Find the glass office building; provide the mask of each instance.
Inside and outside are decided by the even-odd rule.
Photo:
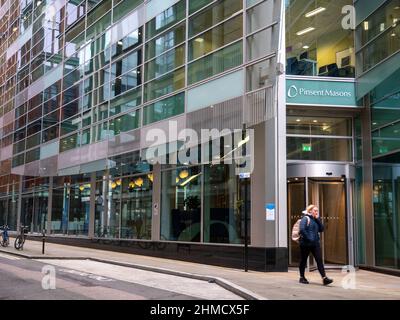
[[[0,225],[6,223],[15,231],[22,225],[28,226],[32,236],[46,230],[50,241],[242,268],[245,241],[249,243],[248,268],[264,271],[284,271],[298,263],[298,248],[290,239],[291,227],[308,203],[317,203],[327,228],[323,238],[323,253],[326,264],[337,267],[350,264],[374,267],[399,268],[399,223],[396,198],[396,109],[397,97],[395,72],[371,88],[374,69],[386,65],[386,60],[398,57],[398,1],[383,1],[375,6],[363,6],[361,0],[356,3],[364,11],[355,15],[353,0],[40,0],[0,0]],[[193,146],[173,131],[188,129],[199,136],[204,129],[219,131],[212,142],[200,141]],[[251,159],[251,169],[238,174],[238,163],[228,161],[236,149],[244,149],[239,159]],[[190,161],[169,161],[182,152],[191,156]],[[150,137],[160,131],[166,133],[165,140],[156,143]],[[156,145],[165,163],[150,156]],[[219,151],[205,152],[215,140]],[[232,139],[232,129],[240,133],[240,140]],[[193,157],[190,151],[201,150]],[[364,199],[374,199],[369,205]]]

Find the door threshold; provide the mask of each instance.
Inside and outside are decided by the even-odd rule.
[[[342,270],[348,266],[349,265],[332,265],[326,264],[328,265],[324,265],[325,270]],[[313,267],[309,268],[310,273],[311,272],[316,271],[318,271],[318,268],[316,267]]]

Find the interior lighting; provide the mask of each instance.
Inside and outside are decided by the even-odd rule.
[[[324,7],[320,7],[316,9],[307,13],[305,16],[305,17],[309,18],[318,14],[326,10],[326,8]]]
[[[182,183],[181,183],[180,187],[181,186],[183,187],[191,181],[200,176],[202,174],[200,173],[198,174],[193,176],[188,179]]]
[[[144,181],[143,180],[140,176],[139,178],[135,180],[135,185],[139,187],[141,187],[142,186]]]
[[[204,41],[204,39],[202,38],[196,38],[195,41],[199,43],[203,43]]]
[[[186,170],[184,170],[179,173],[179,178],[184,179],[185,179],[189,176],[189,172]]]
[[[369,29],[369,22],[368,21],[364,21],[363,26],[365,31],[368,31]]]
[[[296,35],[300,36],[315,30],[315,28],[314,27],[311,27],[307,28],[296,33]]]

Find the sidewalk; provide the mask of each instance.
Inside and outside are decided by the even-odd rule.
[[[355,300],[374,299],[383,299],[400,300],[400,277],[391,276],[362,270],[356,272],[355,276],[336,270],[327,272],[330,277],[334,279],[334,283],[327,287],[322,286],[320,276],[316,271],[306,275],[311,284],[303,285],[298,283],[298,272],[294,269],[286,273],[267,273],[251,271],[247,273],[241,270],[220,267],[173,260],[137,255],[92,249],[62,245],[50,243],[46,243],[46,254],[42,255],[42,242],[27,240],[22,251],[16,251],[11,244],[8,248],[0,247],[0,251],[18,255],[32,259],[88,259],[144,269],[152,271],[160,272],[206,280],[215,280],[220,285],[231,291],[248,299],[295,300],[293,299],[324,300],[351,299]],[[346,277],[352,277],[344,279],[355,279],[355,283],[350,281],[345,281],[348,286],[353,283],[352,289],[343,289],[342,280]]]

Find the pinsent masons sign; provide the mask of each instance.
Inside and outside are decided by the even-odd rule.
[[[286,83],[287,87],[287,104],[299,105],[317,105],[340,106],[357,106],[355,92],[355,86],[354,82],[343,81],[345,82],[338,81],[318,80],[320,79],[312,80],[297,80],[287,79]]]

